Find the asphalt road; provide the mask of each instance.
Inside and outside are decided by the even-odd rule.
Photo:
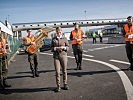
[[[41,52],[39,55],[39,69],[40,77],[36,78],[31,78],[31,73],[27,59],[27,55],[18,55],[14,58],[15,62],[12,62],[9,67],[9,74],[8,81],[12,86],[11,88],[4,90],[5,91],[0,90],[0,100],[133,100],[133,85],[132,87],[133,81],[133,71],[126,70],[129,66],[127,56],[126,58],[125,45],[123,44],[99,44],[101,43],[96,44],[92,44],[92,41],[85,41],[85,43],[83,46],[84,50],[83,57],[83,65],[82,63],[83,70],[74,70],[76,67],[75,61],[73,57],[72,50],[70,44],[70,49],[68,53],[68,84],[70,88],[70,89],[66,91],[62,89],[60,93],[56,93],[53,91],[56,87],[55,78],[55,72],[53,62],[52,53],[49,51]]]

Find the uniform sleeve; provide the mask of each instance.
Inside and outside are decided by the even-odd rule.
[[[70,50],[69,49],[69,43],[66,37],[66,44],[65,42],[66,51]]]
[[[51,47],[51,52],[54,52],[54,45],[53,40],[52,38]]]
[[[84,35],[83,29],[82,31],[81,29],[82,35]]]
[[[23,44],[25,46],[30,46],[31,44],[32,43],[27,43],[26,39],[24,37]]]
[[[83,31],[81,29],[82,39],[84,35],[85,35]]]
[[[122,29],[122,34],[125,38],[126,33],[124,27],[126,26],[124,25]]]
[[[73,40],[73,36],[71,31],[70,38],[70,40]]]

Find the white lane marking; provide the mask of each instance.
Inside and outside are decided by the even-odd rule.
[[[119,75],[121,79],[125,89],[127,96],[127,100],[133,100],[133,88],[132,84],[129,79],[127,75],[119,68],[113,65],[102,61],[91,59],[83,58],[83,60],[91,61],[94,62],[102,64],[107,66],[115,70]],[[69,56],[67,57],[72,58],[73,58],[75,57]]]
[[[108,61],[110,61],[120,63],[125,64],[129,64],[127,65],[131,64],[128,62],[117,60],[112,59]]]
[[[43,54],[50,55],[54,55],[49,53],[40,52],[39,54]]]
[[[89,51],[83,50],[83,52],[87,52]]]
[[[113,69],[117,72],[121,79],[125,89],[125,91],[127,95],[127,100],[133,100],[133,88],[132,84],[129,79],[127,75],[119,68],[113,65],[102,61],[91,59],[83,58],[83,60],[90,61],[102,64],[107,66]],[[52,54],[47,53],[43,53],[43,54],[52,55]],[[75,58],[72,56],[68,56],[68,58]]]
[[[104,49],[116,47],[124,45],[122,44],[123,45],[118,45],[108,46],[97,48],[92,49],[88,49],[88,51],[92,51]]]
[[[83,56],[89,57],[93,57],[95,56],[83,54]],[[71,53],[73,53],[72,51]]]
[[[83,54],[83,56],[89,57],[93,57],[95,56]]]
[[[47,53],[46,53],[42,52],[44,53],[40,52],[40,54],[52,55],[54,54]],[[92,57],[93,57],[95,56],[83,54],[83,56]]]

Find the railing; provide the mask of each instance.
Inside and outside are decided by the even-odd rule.
[[[11,36],[10,36],[8,40],[10,44],[11,53],[8,55],[8,60],[14,55],[19,48],[20,46],[20,41],[17,39]]]
[[[86,20],[79,20],[63,21],[55,21],[45,22],[41,22],[25,23],[14,23],[13,26],[13,31],[24,31],[28,29],[36,30],[43,27],[49,26],[54,28],[58,26],[61,26],[63,28],[68,28],[73,27],[73,25],[75,22],[79,24],[81,27],[88,26],[93,26],[108,25],[114,25],[125,24],[127,19],[125,18],[118,18],[114,19],[102,19]]]

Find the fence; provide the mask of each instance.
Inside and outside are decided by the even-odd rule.
[[[8,59],[10,59],[13,55],[13,53],[14,55],[19,48],[20,46],[20,41],[17,39],[11,36],[9,36],[8,41],[10,44],[11,53],[8,55]]]

